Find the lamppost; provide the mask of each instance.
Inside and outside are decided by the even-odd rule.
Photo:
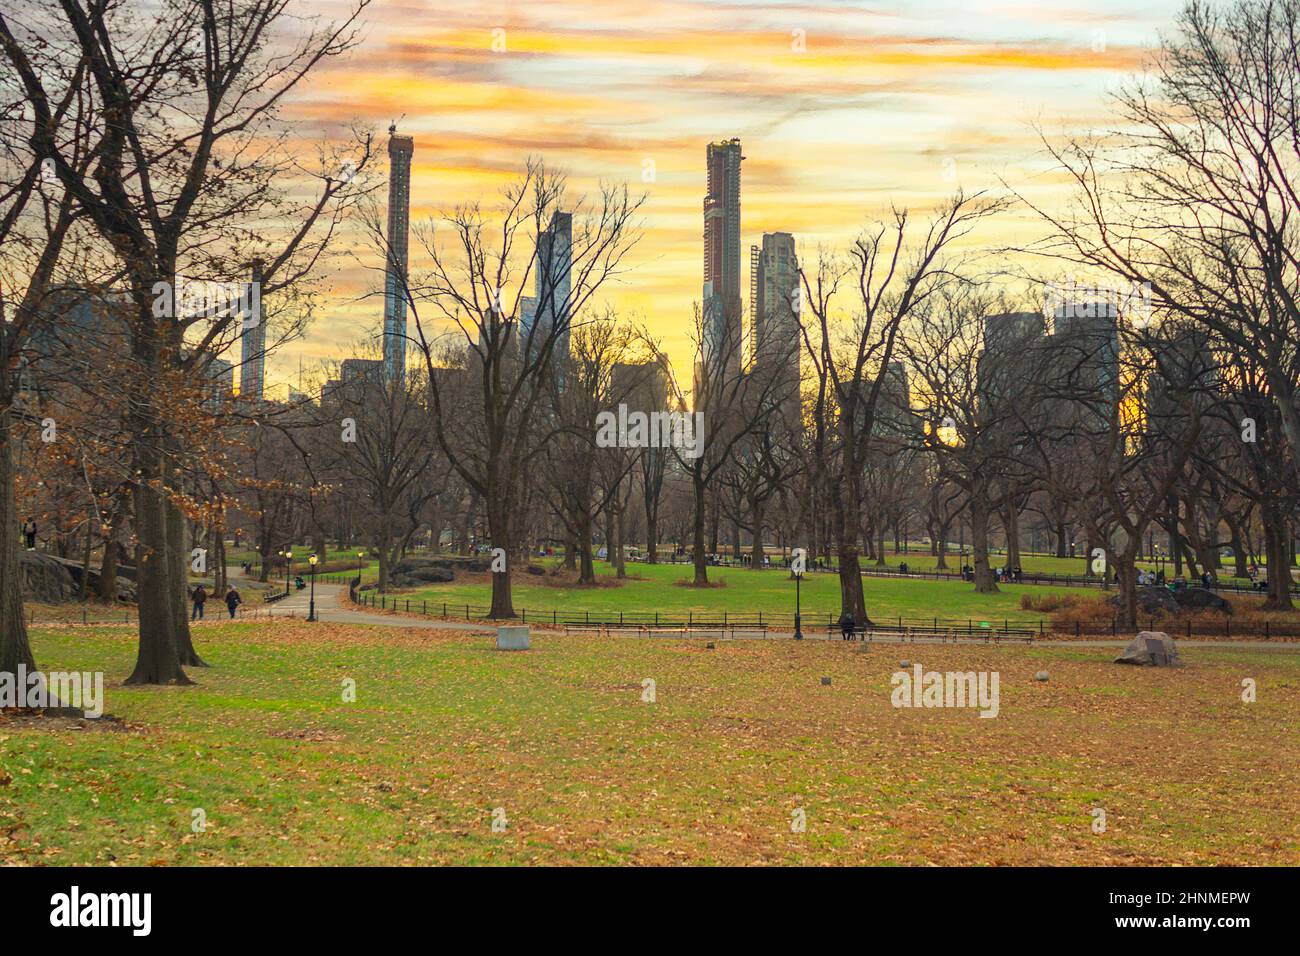
[[[286,597],[289,597],[290,589],[291,565],[293,556],[291,550],[287,550],[283,553],[286,560],[286,576],[285,580],[286,584],[285,593]]]
[[[801,629],[801,581],[803,574],[803,569],[798,561],[792,562],[792,571],[796,580],[796,608],[794,621],[795,625],[794,640],[803,640],[804,636]]]
[[[358,563],[358,578],[360,578],[363,569],[363,565],[364,551],[357,551]]]
[[[314,584],[318,559],[317,555],[313,553],[309,556],[311,588],[310,593],[308,622],[313,622],[317,620],[315,613],[314,602]]]

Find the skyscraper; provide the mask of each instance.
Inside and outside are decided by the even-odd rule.
[[[1107,302],[1068,303],[1055,309],[1053,338],[1061,364],[1060,376],[1072,386],[1109,403],[1118,402],[1120,396],[1118,314],[1115,304]]]
[[[720,373],[729,378],[739,375],[741,364],[741,322],[742,312],[740,214],[741,144],[738,138],[707,146],[707,194],[703,202],[704,224],[704,285],[703,292],[702,365],[708,375]]]
[[[572,252],[572,213],[556,211],[552,215],[549,226],[538,235],[534,268],[536,296],[524,298],[521,304],[521,345],[528,342],[531,331],[531,349],[538,350],[557,327],[552,355],[555,362],[569,354],[569,340]]]
[[[764,233],[761,246],[751,246],[751,354],[759,365],[775,362],[792,367],[797,379],[798,351],[794,347],[799,337],[798,310],[799,275],[794,236],[788,233]]]
[[[239,395],[241,400],[260,402],[264,396],[265,338],[265,316],[259,313],[243,323],[241,342],[240,384]],[[259,289],[263,280],[264,263],[260,260],[254,260],[252,264],[252,281]]]
[[[761,246],[751,246],[750,287],[751,310],[750,347],[754,372],[765,381],[772,377],[775,391],[771,398],[777,402],[788,424],[793,427],[799,425],[799,368],[802,343],[798,312],[799,277],[794,237],[787,232],[763,234]]]
[[[984,319],[983,350],[977,360],[977,383],[979,399],[987,411],[1002,408],[1006,403],[1026,394],[1029,388],[1039,377],[1033,363],[1038,360],[1046,335],[1046,321],[1042,312],[1006,312],[986,315]]]
[[[410,180],[410,167],[414,146],[412,137],[397,135],[395,125],[390,127],[388,150],[390,162],[387,232],[387,259],[385,272],[384,336],[383,347],[384,374],[390,381],[404,381],[406,347],[407,283]]]

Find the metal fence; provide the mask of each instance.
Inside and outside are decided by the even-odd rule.
[[[1263,638],[1300,638],[1300,626],[1277,626],[1266,621],[1262,630],[1237,628],[1234,633],[1231,618],[1225,617],[1221,627],[1209,622],[1161,622],[1151,619],[1135,628],[1126,627],[1116,620],[1058,625],[1043,617],[1036,620],[987,620],[934,617],[897,617],[871,619],[877,627],[903,631],[911,630],[979,636],[986,634],[1057,636],[1113,638],[1126,637],[1143,630],[1162,631],[1181,638],[1224,639],[1247,636]],[[686,616],[662,612],[627,612],[609,613],[574,610],[516,608],[519,622],[559,626],[567,624],[620,626],[644,624],[665,627],[742,627],[747,625],[793,630],[795,615],[763,613],[737,614],[726,611],[701,613],[688,611]],[[354,592],[354,601],[362,607],[459,620],[489,622],[490,606],[388,595],[372,592]],[[838,628],[838,617],[831,615],[803,614],[800,622],[805,629]],[[356,582],[355,577],[338,583]]]

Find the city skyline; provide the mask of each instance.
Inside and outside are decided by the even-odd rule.
[[[378,3],[370,10],[365,42],[347,59],[327,66],[285,109],[302,139],[341,138],[354,120],[375,130],[379,153],[390,121],[414,141],[410,194],[412,227],[464,201],[490,206],[531,155],[567,172],[572,196],[592,195],[601,180],[626,183],[645,198],[642,240],[603,299],[651,328],[687,383],[694,358],[691,314],[701,297],[700,199],[708,190],[702,152],[708,143],[739,137],[746,153],[742,250],[770,232],[791,232],[805,261],[823,247],[842,250],[866,224],[896,203],[922,215],[957,189],[996,188],[1002,178],[1037,201],[1060,201],[1066,190],[1040,151],[1035,124],[1050,136],[1103,128],[1110,122],[1106,92],[1135,72],[1178,6],[1161,2],[1137,15],[1116,3],[1035,10],[994,3],[973,14],[952,3],[896,4],[865,10],[841,4],[801,5],[672,3],[641,14],[582,3],[545,3],[464,11],[433,3]],[[341,359],[358,339],[374,335],[381,321],[382,261],[355,232],[348,238],[356,255],[326,277],[327,292],[305,337],[270,357],[268,382],[293,383],[298,364]],[[1041,225],[1022,210],[991,222],[981,241],[994,245],[1036,234]],[[379,155],[368,173],[386,178],[386,157]]]

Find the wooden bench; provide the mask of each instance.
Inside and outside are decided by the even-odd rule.
[[[981,640],[985,643],[1000,643],[1004,642],[1033,643],[1036,633],[1027,629],[1017,629],[1002,631],[987,628],[976,631],[952,627],[944,630],[904,627],[900,629],[897,625],[875,625],[869,628],[854,628],[852,639],[870,642],[877,640],[892,643],[922,642],[927,643],[973,643]],[[829,640],[842,635],[842,631],[838,623],[830,623],[825,627]]]

